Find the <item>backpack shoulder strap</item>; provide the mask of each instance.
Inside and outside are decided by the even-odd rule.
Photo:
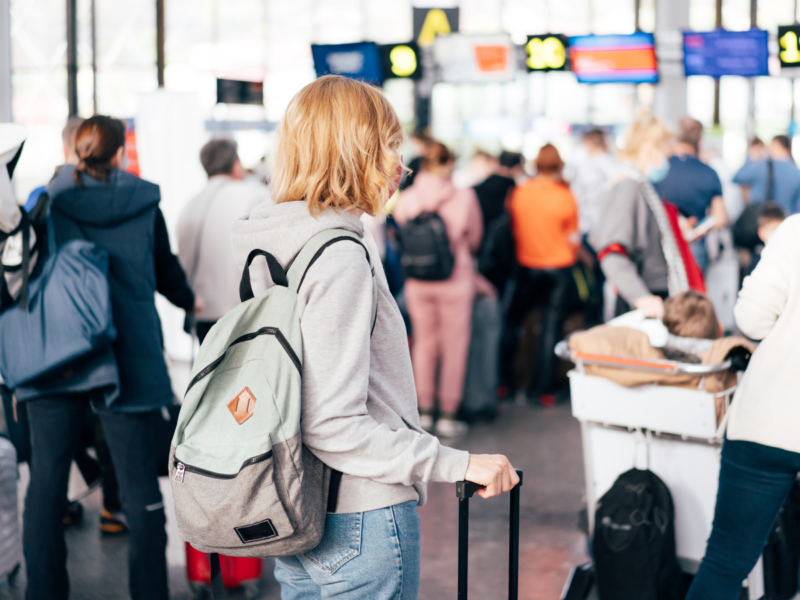
[[[309,241],[292,261],[287,269],[288,287],[298,293],[304,281],[308,271],[327,248],[335,243],[344,242],[356,243],[363,248],[368,262],[371,268],[373,292],[372,297],[372,324],[371,331],[374,330],[377,317],[377,284],[374,266],[367,248],[362,238],[356,234],[342,229],[330,229],[317,234]]]

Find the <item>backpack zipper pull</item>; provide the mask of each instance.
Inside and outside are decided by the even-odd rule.
[[[177,465],[177,469],[176,473],[174,477],[174,481],[182,483],[184,482],[185,470],[185,465],[179,462]]]

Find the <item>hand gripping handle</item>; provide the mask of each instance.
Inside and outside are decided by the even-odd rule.
[[[484,487],[476,483],[465,481],[458,481],[456,485],[456,494],[459,499],[459,530],[458,553],[458,600],[468,600],[468,540],[469,518],[469,500],[476,492]],[[516,472],[519,477],[519,482],[510,492],[509,560],[509,600],[518,600],[519,548],[519,527],[520,491],[523,481],[523,472],[517,468]]]

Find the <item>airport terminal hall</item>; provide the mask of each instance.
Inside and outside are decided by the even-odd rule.
[[[0,0],[0,600],[800,600],[800,38],[798,0]]]

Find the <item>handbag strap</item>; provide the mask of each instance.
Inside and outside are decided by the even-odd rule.
[[[774,163],[772,158],[767,158],[767,167],[768,171],[767,180],[767,185],[765,197],[765,202],[773,201],[774,187]]]

